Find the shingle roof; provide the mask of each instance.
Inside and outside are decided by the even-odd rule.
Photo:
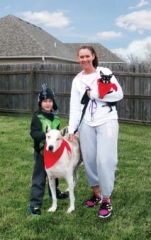
[[[65,43],[65,45],[71,49],[74,53],[76,59],[78,49],[82,46],[84,45],[93,46],[97,54],[99,62],[111,62],[109,63],[116,62],[120,63],[123,62],[123,63],[125,62],[121,59],[115,54],[110,51],[102,45],[99,43]]]
[[[68,60],[76,61],[77,50],[80,46],[85,45],[90,45],[94,47],[97,53],[100,62],[124,62],[124,61],[100,44],[98,43],[63,43],[45,31],[41,28],[23,20],[12,15],[5,16],[7,17],[0,18],[0,57],[38,57],[40,56],[62,58]]]
[[[39,27],[36,26],[12,15],[9,15],[5,17],[0,19],[0,56],[54,56],[62,58],[75,60],[75,59],[71,50],[60,41]]]

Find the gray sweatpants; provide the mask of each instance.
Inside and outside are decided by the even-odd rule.
[[[115,172],[118,160],[117,151],[118,133],[119,125],[117,120],[109,120],[108,122],[99,126],[92,127],[82,122],[79,129],[79,135],[82,154],[85,170],[86,176],[89,186],[95,186],[99,185],[102,194],[104,198],[109,198],[113,190],[115,177]]]

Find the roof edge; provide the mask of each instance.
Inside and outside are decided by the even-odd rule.
[[[44,62],[45,60],[46,59],[51,59],[62,60],[66,61],[70,62],[68,61],[75,63],[77,63],[77,61],[72,59],[58,57],[51,55],[53,56],[48,56],[42,55],[44,56],[0,56],[0,59],[21,59],[25,58],[28,59],[26,58],[31,59],[31,58],[42,59]]]

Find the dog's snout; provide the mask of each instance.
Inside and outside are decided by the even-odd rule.
[[[53,151],[53,146],[51,144],[48,148],[49,151]]]

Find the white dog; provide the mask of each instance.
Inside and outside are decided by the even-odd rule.
[[[56,188],[55,185],[55,178],[65,178],[68,184],[69,195],[70,201],[70,206],[67,211],[67,213],[70,213],[75,210],[75,201],[74,190],[76,183],[78,179],[78,166],[80,165],[81,161],[81,156],[78,136],[75,136],[74,140],[70,143],[67,139],[67,127],[60,131],[55,129],[50,129],[50,127],[47,127],[46,132],[46,142],[44,150],[44,156],[45,166],[47,174],[52,195],[52,204],[51,208],[49,208],[48,212],[55,212],[57,208]]]

